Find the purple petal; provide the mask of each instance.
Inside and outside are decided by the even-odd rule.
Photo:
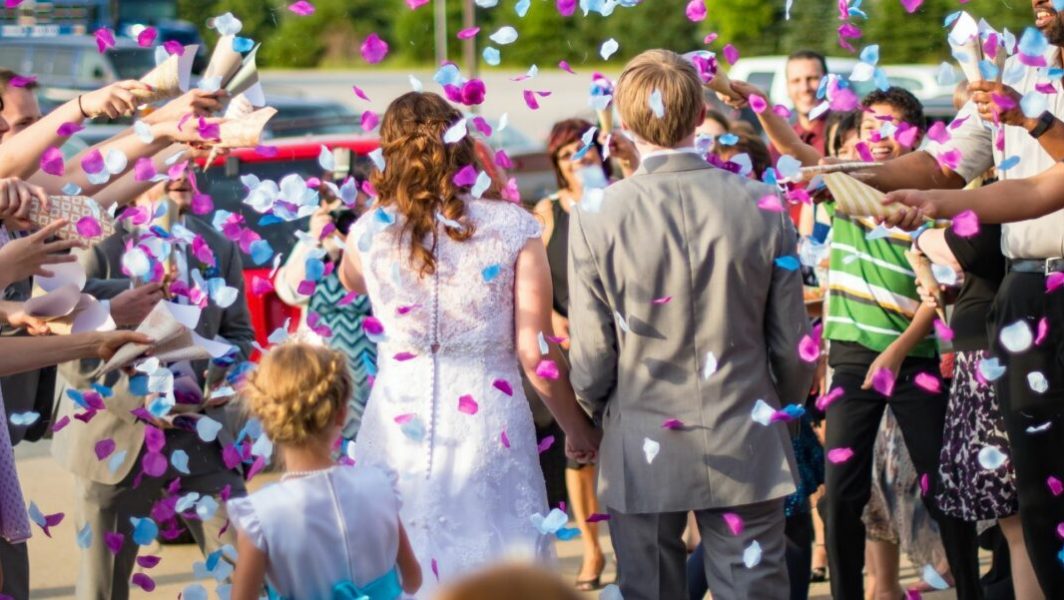
[[[179,42],[175,40],[172,40],[164,42],[163,47],[166,52],[170,55],[182,56],[184,52],[184,46]]]
[[[471,165],[466,165],[455,174],[453,178],[453,183],[457,186],[461,187],[470,186],[475,183],[477,176],[477,170]]]
[[[493,387],[497,389],[506,395],[512,397],[513,395],[513,389],[510,383],[505,380],[501,379],[497,379],[492,383]]]
[[[361,52],[362,56],[368,63],[373,64],[378,63],[385,58],[389,50],[388,44],[382,40],[376,33],[370,33],[361,46]]]
[[[142,30],[137,36],[137,42],[140,47],[149,47],[153,45],[156,39],[158,33],[156,28],[149,26]]]
[[[479,411],[479,406],[471,395],[464,395],[459,398],[458,405],[458,410],[465,414],[474,415]]]
[[[352,87],[354,92],[356,96],[364,100],[369,101],[370,100],[363,90],[357,85]]]
[[[300,0],[288,6],[288,10],[300,16],[307,16],[313,14],[315,11],[315,7],[311,3],[304,0]]]
[[[470,39],[474,37],[479,33],[480,29],[479,27],[470,27],[460,30],[457,34],[457,38],[463,40]]]
[[[136,181],[148,181],[155,177],[157,173],[152,160],[146,157],[142,157],[137,159],[134,166],[134,177]]]
[[[542,454],[542,453],[546,451],[553,445],[555,441],[555,436],[549,435],[540,440],[537,446],[538,453]]]
[[[99,53],[103,54],[109,49],[115,47],[115,40],[113,32],[109,28],[103,27],[95,31],[95,38]]]
[[[124,535],[114,532],[104,532],[104,542],[106,546],[113,555],[117,555],[124,543]]]
[[[65,171],[63,156],[60,150],[54,147],[49,147],[42,155],[40,159],[40,168],[46,173],[56,176],[62,176]]]
[[[155,589],[156,585],[153,579],[143,572],[138,572],[133,575],[130,582],[146,592],[151,592]]]
[[[88,173],[95,174],[101,172],[105,167],[102,154],[97,149],[93,149],[82,158],[81,163],[82,170]]]

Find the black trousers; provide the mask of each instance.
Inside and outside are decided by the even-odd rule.
[[[832,593],[834,600],[864,600],[862,571],[864,563],[865,531],[861,516],[870,495],[874,443],[884,410],[889,403],[897,420],[917,472],[928,477],[929,489],[923,500],[930,513],[937,522],[960,600],[977,599],[982,597],[978,568],[975,524],[946,516],[933,504],[937,483],[938,461],[942,443],[947,400],[945,393],[933,394],[915,385],[914,378],[925,367],[914,368],[907,362],[896,380],[892,396],[888,398],[875,391],[860,389],[866,373],[851,367],[836,368],[832,385],[846,392],[827,409],[827,449],[850,448],[854,455],[844,462],[826,465],[826,490],[822,502]]]
[[[1007,370],[995,383],[1009,440],[1019,502],[1019,512],[1027,549],[1039,582],[1047,598],[1064,598],[1064,567],[1058,558],[1062,543],[1057,532],[1058,523],[1064,522],[1064,495],[1054,496],[1047,483],[1049,476],[1064,481],[1064,290],[1059,289],[1050,294],[1045,292],[1045,277],[1039,274],[1008,273],[1002,283],[991,312],[991,331],[994,353]],[[1044,317],[1048,325],[1046,338],[1026,351],[1012,354],[1002,346],[999,337],[1001,329],[1022,320],[1035,332]],[[1037,371],[1048,381],[1048,388],[1042,394],[1033,390],[1027,377]]]

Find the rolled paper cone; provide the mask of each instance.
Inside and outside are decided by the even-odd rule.
[[[823,179],[835,199],[837,211],[855,217],[869,217],[886,218],[901,209],[896,205],[883,205],[882,200],[885,195],[881,192],[845,173],[836,172],[824,174]]]
[[[149,91],[134,90],[133,94],[137,99],[146,104],[176,98],[189,89],[192,68],[198,46],[192,45],[185,47],[182,55],[171,55],[139,80],[153,88]]]
[[[226,35],[219,38],[208,64],[202,75],[203,79],[219,78],[219,88],[225,88],[233,76],[241,67],[243,60],[240,54],[233,49],[234,35]]]
[[[958,60],[959,66],[964,73],[966,78],[970,83],[984,80],[979,65],[983,57],[981,48],[978,37],[973,37],[960,46],[956,47],[957,51],[964,55],[964,61]]]
[[[599,131],[608,134],[612,133],[613,129],[613,115],[611,106],[605,109],[597,111],[597,115],[599,126]]]
[[[219,152],[219,146],[213,146],[207,158],[202,167],[202,172],[206,172],[210,167],[213,163],[217,156]]]
[[[719,70],[709,81],[705,83],[705,86],[720,94],[724,95],[738,101],[744,100],[731,87],[731,82],[727,74]]]
[[[105,211],[100,210],[97,217],[92,207],[94,200],[86,196],[50,195],[47,211],[43,208],[39,200],[34,197],[27,219],[37,228],[41,228],[56,220],[63,219],[68,220],[68,225],[58,231],[55,235],[62,239],[79,239],[98,240],[113,235],[115,231],[113,218]],[[82,236],[77,227],[78,221],[87,216],[93,216],[100,226],[100,235],[91,237]]]
[[[271,107],[265,107],[239,119],[222,122],[219,128],[220,142],[214,146],[225,148],[256,147],[260,143],[262,132],[267,122],[276,114],[277,110]]]
[[[997,74],[995,80],[997,83],[1001,83],[1002,81],[1007,55],[1004,47],[998,46],[993,62],[997,68]]]
[[[228,120],[238,120],[246,117],[255,111],[255,108],[250,100],[243,94],[239,94],[232,98],[225,110],[223,117]]]
[[[944,307],[944,299],[937,280],[934,275],[929,259],[923,253],[913,250],[906,250],[905,255],[916,274],[916,278],[920,285],[932,295],[937,303],[936,312],[942,322],[947,323]]]
[[[872,167],[880,166],[884,163],[878,162],[869,162],[856,161],[841,163],[803,167],[799,169],[802,180],[806,180],[818,175],[840,172],[842,173],[856,171]]]
[[[230,96],[235,96],[246,91],[253,85],[259,82],[257,70],[256,59],[257,50],[261,46],[257,44],[243,60],[239,69],[224,86]]]

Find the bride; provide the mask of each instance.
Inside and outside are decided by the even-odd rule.
[[[339,276],[347,289],[369,294],[376,321],[368,321],[367,332],[379,338],[378,372],[355,445],[357,462],[383,463],[399,473],[399,488],[403,499],[402,518],[423,569],[440,581],[484,564],[508,558],[544,558],[552,555],[550,540],[531,520],[548,510],[531,412],[522,391],[519,367],[523,369],[564,430],[569,454],[592,460],[600,437],[576,402],[561,352],[551,343],[551,282],[538,222],[520,206],[498,199],[472,199],[468,175],[477,166],[472,138],[445,144],[443,135],[464,116],[437,94],[412,92],[395,99],[384,114],[380,131],[384,168],[371,177],[380,200],[351,228]]]

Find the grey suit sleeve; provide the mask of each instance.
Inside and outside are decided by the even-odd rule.
[[[101,300],[108,300],[131,288],[131,279],[125,277],[111,278],[110,263],[106,254],[111,243],[109,239],[95,246],[81,255],[80,262],[84,268],[87,278],[83,291]]]
[[[592,253],[581,224],[582,211],[574,210],[571,215],[569,234],[568,269],[568,279],[570,300],[569,315],[571,342],[570,354],[571,366],[570,378],[575,392],[582,406],[595,417],[601,415],[616,383],[618,356],[616,333],[613,317],[613,311],[607,301],[604,285],[595,264]]]
[[[765,313],[765,332],[769,359],[778,395],[782,404],[802,404],[808,394],[816,365],[803,361],[798,354],[799,342],[810,330],[808,317],[804,306],[802,282],[799,270],[788,270],[775,265]],[[776,228],[777,241],[776,245],[777,251],[775,258],[786,256],[797,257],[796,234],[789,218],[783,213],[781,226]]]
[[[255,335],[246,298],[246,292],[243,274],[243,267],[239,249],[233,245],[224,271],[227,285],[238,289],[238,295],[235,301],[223,311],[219,332],[223,338],[240,348],[241,358],[246,359],[250,354]]]

